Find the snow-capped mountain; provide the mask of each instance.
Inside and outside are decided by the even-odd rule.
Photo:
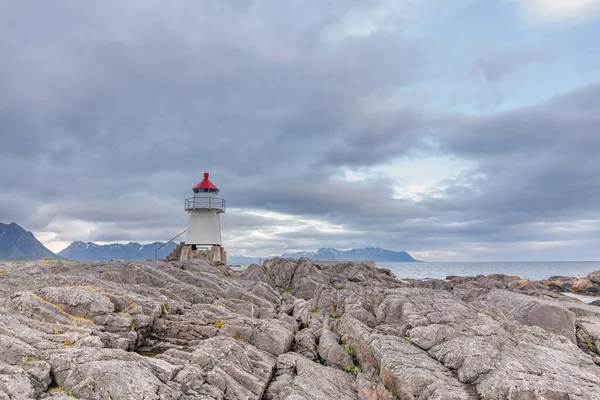
[[[0,260],[40,260],[49,257],[55,259],[62,259],[55,254],[38,241],[32,233],[24,229],[14,222],[10,224],[0,223]]]
[[[114,244],[100,245],[90,242],[75,241],[65,249],[58,253],[61,256],[71,260],[86,261],[104,261],[112,259],[135,260],[139,260],[154,259],[155,253],[155,249],[164,244],[161,242],[156,242],[144,245],[135,242],[131,242],[127,244]],[[158,251],[158,258],[165,258],[177,245],[177,243],[172,242]]]

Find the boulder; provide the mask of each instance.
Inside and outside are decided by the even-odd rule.
[[[488,295],[485,301],[489,304],[502,310],[508,317],[521,323],[527,325],[540,327],[550,332],[565,336],[570,340],[575,343],[575,313],[569,310],[559,303],[552,301],[546,300],[502,290],[492,290]]]
[[[279,357],[277,361],[277,372],[275,378],[266,391],[265,400],[298,400],[302,399],[311,400],[358,400],[359,398],[352,383],[354,376],[343,371],[322,366],[295,353],[287,353]]]
[[[354,366],[354,362],[350,354],[353,354],[351,349],[345,350],[340,344],[340,337],[328,329],[323,329],[319,338],[318,353],[321,359],[325,361],[325,365],[341,369],[352,369]]]

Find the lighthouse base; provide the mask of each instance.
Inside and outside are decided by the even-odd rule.
[[[227,265],[226,253],[223,247],[219,246],[212,246],[208,249],[204,248],[198,248],[194,245],[189,245],[184,242],[181,242],[166,259],[166,261],[179,261],[202,260],[207,262],[212,265]]]

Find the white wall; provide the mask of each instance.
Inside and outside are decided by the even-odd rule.
[[[189,224],[185,242],[186,244],[207,245],[222,245],[219,213],[212,211],[200,209],[201,210],[195,210],[190,212]]]

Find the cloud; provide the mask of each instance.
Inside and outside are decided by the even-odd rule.
[[[509,0],[519,4],[533,21],[544,22],[558,21],[571,19],[580,20],[591,18],[597,16],[600,9],[600,1],[596,0]]]
[[[541,65],[548,63],[548,56],[545,52],[530,50],[524,51],[515,51],[500,53],[494,53],[480,54],[473,64],[473,71],[482,74],[486,81],[495,85],[501,81],[511,76],[516,74],[521,70],[529,66]]]
[[[108,1],[85,6],[67,0],[48,5],[25,1],[0,4],[0,222],[15,221],[61,245],[72,240],[145,242],[168,239],[187,227],[182,201],[207,170],[230,206],[222,219],[227,252],[263,255],[328,246],[343,248],[373,246],[468,258],[496,254],[501,247],[523,250],[523,243],[562,243],[569,240],[585,254],[593,254],[586,239],[598,234],[582,221],[598,219],[598,124],[600,88],[594,83],[552,99],[502,112],[475,114],[429,100],[438,96],[437,83],[451,91],[461,89],[448,65],[448,54],[425,38],[406,33],[411,16],[432,9],[430,2],[417,12],[413,1],[334,1],[318,7],[302,1],[276,2],[193,1],[166,7],[164,2],[127,3]],[[464,58],[468,76],[474,69],[492,83],[518,78],[520,70],[545,62],[545,52],[494,49]],[[438,170],[450,162],[468,166],[434,177],[417,170],[428,166],[410,159],[435,159]],[[421,100],[404,95],[423,85],[434,85]],[[409,188],[403,175],[428,176]],[[350,170],[366,179],[344,179]],[[404,175],[392,172],[400,164],[406,171]]]

